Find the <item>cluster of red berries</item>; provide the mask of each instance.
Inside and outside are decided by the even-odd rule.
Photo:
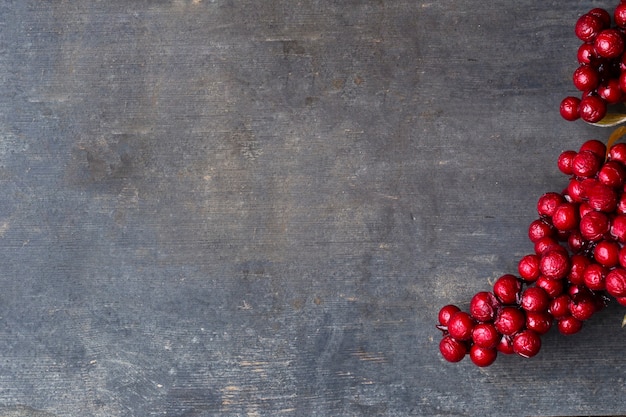
[[[608,152],[605,144],[597,140],[588,140],[576,151],[569,150],[561,153],[558,159],[558,168],[570,178],[567,187],[561,192],[548,192],[540,197],[537,204],[538,218],[531,223],[527,231],[535,251],[519,259],[517,275],[509,274],[503,275],[496,280],[491,291],[478,292],[471,300],[468,313],[453,305],[446,305],[439,311],[437,327],[444,332],[439,346],[442,357],[451,362],[459,362],[467,353],[475,364],[482,367],[492,364],[499,353],[533,357],[541,348],[541,336],[555,326],[564,336],[577,333],[591,316],[603,308],[611,298],[626,307],[626,143],[617,143]]]
[[[569,96],[562,100],[560,107],[560,114],[565,120],[573,121],[581,118],[588,123],[597,123],[606,116],[608,106],[624,102],[626,98],[626,0],[621,0],[620,4],[614,9],[613,18],[605,9],[595,8],[580,17],[577,21],[575,27],[575,34],[583,43],[579,48],[577,54],[579,66],[573,73],[573,83],[577,90],[582,92],[581,97]]]

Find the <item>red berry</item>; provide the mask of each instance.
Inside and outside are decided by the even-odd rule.
[[[619,214],[614,217],[611,223],[610,230],[610,234],[617,240],[622,243],[626,243],[626,214]]]
[[[498,278],[494,284],[493,291],[497,298],[504,304],[516,304],[519,298],[522,285],[518,278],[513,275],[509,274],[505,274]]]
[[[459,311],[451,316],[448,322],[448,331],[451,336],[460,341],[470,340],[471,338],[473,327],[475,323],[471,316],[467,312]]]
[[[540,257],[534,254],[530,254],[523,257],[518,263],[518,270],[520,277],[524,280],[528,282],[533,282],[539,277],[540,271]]]
[[[611,147],[608,153],[608,159],[611,161],[615,161],[619,162],[623,165],[626,164],[626,143],[621,142],[616,144]]]
[[[604,164],[600,170],[597,175],[599,182],[607,186],[614,188],[618,188],[622,187],[626,179],[626,171],[623,164],[620,161],[610,160]]]
[[[592,123],[596,123],[603,119],[607,112],[607,103],[601,97],[593,95],[588,95],[581,99],[579,106],[579,112],[580,116],[585,122]],[[623,86],[620,82],[620,88]]]
[[[582,181],[574,178],[569,181],[567,189],[567,194],[573,202],[583,202],[586,197],[585,194],[585,190]]]
[[[477,345],[473,345],[470,349],[470,358],[474,364],[480,367],[485,367],[490,365],[496,360],[497,354],[496,349],[491,348],[487,348],[481,347]]]
[[[585,141],[580,147],[578,152],[590,151],[600,158],[600,159],[604,159],[606,154],[606,145],[602,141],[595,139]]]
[[[593,44],[582,43],[577,51],[577,59],[579,64],[584,64],[589,65],[598,59],[598,55],[596,52]]]
[[[561,231],[568,231],[573,229],[577,227],[579,222],[579,216],[578,207],[571,203],[566,202],[559,205],[554,212],[552,218],[552,222],[555,228]]]
[[[558,329],[561,334],[566,335],[571,335],[577,333],[582,329],[583,323],[582,321],[575,318],[571,316],[567,316],[560,319],[557,324]]]
[[[600,183],[596,183],[588,189],[586,191],[588,203],[594,210],[601,211],[609,213],[614,211],[616,209],[618,202],[618,196],[614,189],[606,185]]]
[[[542,219],[539,219],[532,221],[529,227],[528,235],[531,242],[535,243],[542,238],[546,237],[550,237],[554,235],[554,231],[553,227]]]
[[[438,315],[438,320],[440,325],[443,326],[447,326],[450,318],[455,313],[460,311],[460,308],[455,305],[450,304],[441,308]]]
[[[605,289],[605,278],[608,272],[608,268],[596,263],[591,263],[584,272],[584,278],[583,282],[586,287],[592,290],[597,291],[601,291]]]
[[[580,231],[574,230],[572,231],[571,231],[568,238],[568,243],[567,241],[568,246],[572,252],[576,253],[582,250],[586,243],[581,234]]]
[[[586,178],[592,177],[596,175],[599,170],[601,165],[601,161],[599,157],[593,152],[589,150],[585,150],[585,151],[577,153],[577,155],[573,158],[572,163],[572,168],[573,174],[579,177]]]
[[[565,202],[564,198],[561,194],[554,192],[550,192],[543,194],[538,200],[537,207],[538,215],[543,216],[551,217],[554,213],[559,205]]]
[[[606,275],[605,280],[605,286],[608,293],[614,297],[626,297],[626,269],[625,269],[619,267],[612,270]]]
[[[568,96],[563,99],[560,104],[559,111],[562,118],[568,121],[574,121],[580,118],[580,112],[579,107],[581,100],[580,98],[572,96]]]
[[[544,237],[536,241],[534,245],[535,253],[540,256],[549,251],[554,250],[558,250],[562,248],[558,241],[551,237]]]
[[[599,242],[595,248],[593,253],[594,257],[598,263],[607,268],[611,268],[619,265],[626,266],[626,247],[622,248],[621,245],[613,241],[605,241]],[[600,289],[600,283],[598,283],[594,289]],[[615,275],[619,275],[621,273],[617,271]]]
[[[618,202],[617,201],[617,206],[615,210],[617,214],[626,214],[626,193],[625,193],[621,195]]]
[[[589,14],[598,17],[602,22],[604,27],[609,27],[611,24],[611,16],[608,11],[602,8],[593,8],[587,13]]]
[[[521,330],[525,324],[525,314],[516,307],[507,306],[502,308],[496,318],[494,324],[496,328],[501,334],[511,336]]]
[[[614,20],[616,25],[620,27],[625,28],[626,26],[626,3],[620,3],[614,10]],[[591,31],[592,30],[585,27],[582,27],[580,30],[586,33]],[[586,31],[582,30],[586,28]]]
[[[621,267],[626,268],[626,246],[624,246],[620,249],[619,253],[618,258],[619,256],[619,263]]]
[[[548,294],[550,298],[555,298],[563,293],[564,285],[562,280],[557,280],[549,279],[544,276],[540,276],[535,283],[536,286],[545,290]]]
[[[572,150],[563,151],[559,156],[557,164],[560,171],[566,175],[572,175],[573,172],[572,167],[572,162],[574,157],[576,156],[577,152]],[[576,118],[580,117],[576,113]],[[577,107],[575,112],[578,113]]]
[[[590,14],[585,14],[578,19],[575,25],[575,33],[578,38],[584,42],[593,42],[599,33],[603,30],[605,26],[601,18]],[[616,11],[617,14],[617,8]]]
[[[597,211],[592,211],[585,214],[581,219],[579,225],[580,232],[583,238],[590,241],[597,241],[603,238],[610,228],[610,224],[608,216],[604,213]]]
[[[474,328],[472,334],[472,340],[475,345],[485,348],[495,348],[499,342],[502,336],[496,329],[492,323],[478,323]]]
[[[499,304],[494,294],[490,292],[483,291],[476,294],[474,296],[471,300],[469,309],[470,311],[470,315],[476,320],[480,322],[492,321],[495,317]]]
[[[575,297],[579,297],[583,296],[590,295],[592,294],[590,290],[583,285],[577,284],[579,285],[570,285],[567,290],[567,294],[571,297],[569,298]]]
[[[450,362],[458,362],[463,359],[467,352],[467,347],[464,343],[459,341],[448,335],[442,338],[439,345],[440,352],[445,359]]]
[[[597,90],[599,96],[603,99],[609,104],[616,104],[622,101],[623,97],[623,93],[621,89],[619,79],[611,78],[603,82],[598,86]]]
[[[542,288],[536,286],[534,287],[529,287],[523,292],[520,305],[524,310],[534,312],[542,312],[547,311],[550,303],[550,298],[547,292]]]
[[[552,315],[546,312],[526,312],[526,328],[535,332],[540,335],[547,333],[550,329],[552,325],[553,319]]]
[[[594,46],[598,55],[605,58],[615,58],[620,56],[624,50],[624,43],[621,32],[616,29],[605,29],[597,35],[594,42]]]
[[[586,65],[580,65],[574,72],[572,78],[573,83],[575,87],[579,90],[584,92],[593,90],[599,85],[600,81],[600,75],[596,69],[590,66]]]
[[[523,357],[529,358],[535,356],[539,351],[541,347],[541,340],[538,334],[531,330],[524,330],[515,336],[513,340],[513,348],[515,352],[519,355]]]
[[[568,255],[562,251],[550,251],[542,256],[539,266],[540,272],[549,279],[563,279],[569,272],[570,263]]]
[[[624,92],[626,92],[626,71],[622,71],[618,79],[620,87],[620,89]],[[579,106],[579,114],[580,112],[580,104]]]
[[[595,260],[600,264],[606,267],[610,268],[618,265],[619,261],[619,256],[620,246],[616,242],[605,240],[598,242],[594,249],[593,254]]]
[[[514,353],[513,346],[513,342],[511,337],[509,336],[502,336],[502,337],[496,348],[498,351],[504,354],[512,354]]]
[[[596,302],[590,294],[585,296],[575,297],[570,300],[569,307],[570,312],[572,316],[577,319],[582,321],[587,320],[596,312]]]
[[[570,259],[570,269],[567,275],[568,280],[572,284],[580,284],[584,282],[584,273],[588,267],[592,264],[591,260],[588,257],[581,254],[573,254]]]
[[[599,182],[596,177],[592,177],[594,178],[584,178],[581,182],[584,196],[588,199],[588,195],[591,189],[592,188],[598,184],[599,184]],[[582,206],[586,203],[590,210],[594,210],[592,209],[587,200],[587,202],[582,202],[584,203],[580,205]],[[583,209],[581,206],[581,210]]]
[[[554,318],[559,319],[563,318],[569,315],[569,304],[570,296],[564,294],[557,297],[551,301],[550,306],[548,311]]]
[[[585,201],[586,202],[577,203],[579,208],[579,214],[580,218],[584,217],[586,215],[591,212],[592,212],[596,211]],[[584,182],[593,181],[591,180],[585,180]]]

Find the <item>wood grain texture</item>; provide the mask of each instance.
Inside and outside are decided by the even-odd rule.
[[[578,44],[572,32],[576,18],[593,7],[613,7],[615,2],[493,1],[485,8],[468,1],[418,1],[252,0],[0,1],[0,225],[0,412],[0,416],[415,416],[531,416],[624,414],[625,382],[623,311],[614,306],[592,319],[581,334],[568,338],[549,333],[539,356],[530,360],[504,356],[488,369],[478,370],[469,363],[447,364],[438,356],[435,317],[440,306],[452,302],[466,306],[472,294],[503,273],[515,271],[517,259],[532,249],[525,236],[539,194],[562,189],[566,180],[555,168],[558,152],[609,134],[603,129],[561,121],[557,108],[562,97],[574,92],[570,80]]]

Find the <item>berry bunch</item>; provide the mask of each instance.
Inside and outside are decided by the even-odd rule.
[[[563,99],[560,105],[560,113],[563,118],[570,121],[581,119],[590,123],[597,123],[606,116],[608,106],[622,103],[626,98],[626,0],[621,0],[614,10],[613,17],[607,10],[600,8],[595,8],[580,17],[577,21],[575,27],[575,35],[583,42],[576,53],[579,65],[573,74],[573,84],[581,93],[581,97],[569,96]]]
[[[579,332],[584,322],[602,309],[611,298],[626,307],[626,143],[617,143],[608,150],[605,144],[597,140],[588,140],[576,151],[569,150],[561,153],[558,159],[558,169],[569,177],[569,183],[562,192],[547,192],[539,198],[537,204],[538,217],[529,225],[528,236],[535,250],[519,259],[517,275],[505,274],[496,280],[491,291],[479,292],[470,300],[468,313],[453,305],[446,305],[439,311],[437,328],[444,332],[439,346],[442,357],[451,362],[461,361],[467,353],[476,365],[483,367],[492,364],[499,353],[533,357],[541,349],[541,336],[555,326],[564,336]]]

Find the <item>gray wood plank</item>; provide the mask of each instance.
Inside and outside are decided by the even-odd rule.
[[[500,274],[515,271],[517,260],[533,249],[525,236],[539,194],[562,189],[567,181],[556,169],[557,154],[592,138],[606,139],[608,131],[559,119],[558,102],[573,91],[570,78],[576,64],[575,19],[592,7],[612,8],[617,3],[496,1],[481,7],[469,1],[308,1],[140,0],[134,1],[0,1],[0,236],[0,406],[1,416],[437,416],[604,415],[624,413],[623,309],[612,305],[572,338],[548,333],[541,354],[530,360],[503,356],[490,368],[478,370],[467,361],[448,365],[438,355],[439,332],[434,328],[438,308],[452,301],[462,305]]]

